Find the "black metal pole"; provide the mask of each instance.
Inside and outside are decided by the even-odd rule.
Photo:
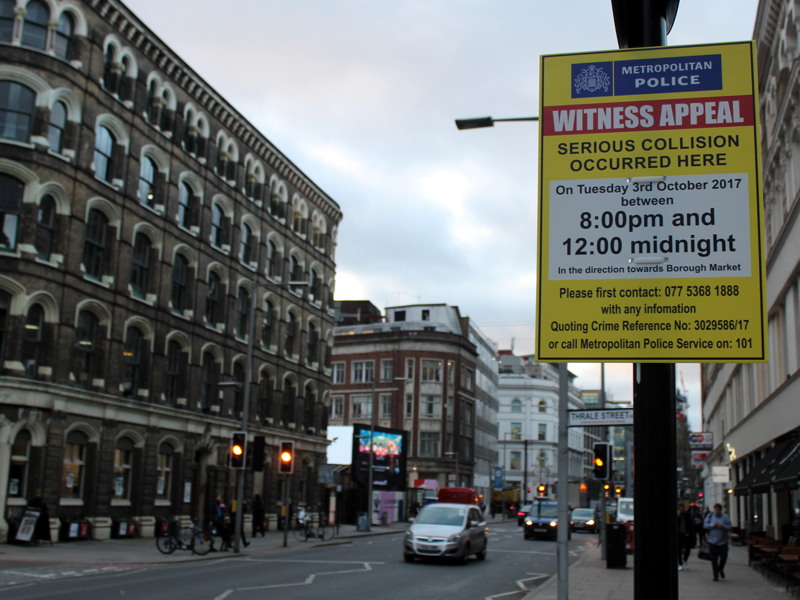
[[[676,473],[676,426],[675,365],[663,363],[634,364],[633,398],[634,402],[634,600],[643,600],[652,597],[653,591],[658,590],[659,597],[669,600],[678,600],[678,561]],[[627,3],[625,36],[628,48],[662,46],[667,44],[667,26],[666,3],[662,0],[641,0]]]

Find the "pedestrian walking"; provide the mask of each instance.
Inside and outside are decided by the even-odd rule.
[[[694,540],[693,521],[690,514],[683,504],[679,504],[677,516],[678,546],[678,570],[683,570],[687,567],[688,559],[691,553],[691,549],[694,545]]]
[[[732,523],[728,515],[722,512],[722,504],[716,503],[713,511],[707,515],[704,521],[704,527],[707,532],[706,539],[711,557],[713,580],[717,582],[719,578],[725,579],[725,575],[724,568],[726,564],[728,553],[728,543],[729,533],[732,527]]]
[[[255,494],[253,501],[253,506],[252,510],[253,516],[253,524],[252,537],[255,538],[260,532],[262,537],[264,537],[266,529],[265,528],[265,504],[262,498],[259,494]]]
[[[689,512],[692,518],[693,524],[693,530],[695,537],[694,543],[699,547],[705,544],[705,530],[703,525],[704,517],[700,509],[696,504],[692,504],[689,509]]]

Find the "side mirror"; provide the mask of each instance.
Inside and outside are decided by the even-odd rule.
[[[469,527],[472,528],[480,526],[480,522],[477,520],[471,520],[469,523]]]

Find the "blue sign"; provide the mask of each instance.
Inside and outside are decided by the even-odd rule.
[[[503,467],[495,467],[493,471],[493,480],[492,489],[497,490],[504,490],[504,471]]]
[[[651,58],[616,61],[572,64],[572,98],[583,98],[706,91],[723,89],[722,74],[722,54],[708,54],[710,55]]]

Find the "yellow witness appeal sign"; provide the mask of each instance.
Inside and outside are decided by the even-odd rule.
[[[744,362],[767,360],[766,324],[757,87],[753,42],[652,48],[541,57],[540,162],[537,327],[537,359],[541,361]]]

